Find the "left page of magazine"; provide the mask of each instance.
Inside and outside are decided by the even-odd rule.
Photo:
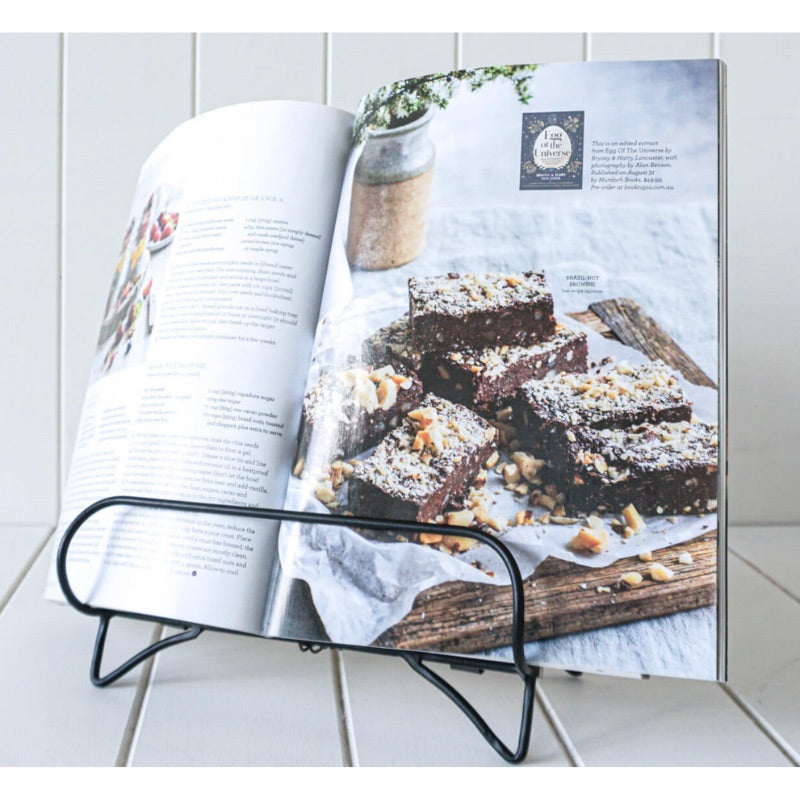
[[[78,512],[96,500],[115,494],[280,508],[285,493],[341,184],[350,145],[353,116],[337,110],[305,103],[271,102],[246,104],[212,111],[180,126],[162,142],[143,166],[112,278],[90,376],[59,525],[61,533]],[[116,508],[99,513],[85,524],[71,546],[68,568],[71,583],[78,596],[89,604],[252,632],[259,631],[275,553],[275,526],[265,521]],[[46,596],[62,597],[52,569]]]

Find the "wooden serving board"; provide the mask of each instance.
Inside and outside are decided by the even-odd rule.
[[[606,567],[590,568],[548,557],[524,583],[525,603],[525,640],[532,641],[665,615],[715,604],[717,573],[717,531],[710,530],[694,540],[653,552],[653,561],[672,569],[675,577],[661,583],[648,578],[647,563],[636,557],[622,559]],[[410,613],[376,640],[375,645],[409,649],[472,653],[509,645],[511,632],[511,589],[460,581],[440,585],[419,594]],[[588,310],[569,315],[605,336],[635,347],[651,358],[659,358],[680,371],[692,383],[712,387],[716,386],[664,331],[632,299],[620,298],[591,304]],[[622,573],[637,571],[645,577],[640,584],[632,588],[620,582]],[[692,564],[682,564],[678,559],[686,551],[692,556]]]

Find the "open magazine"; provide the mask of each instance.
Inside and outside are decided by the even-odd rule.
[[[116,494],[437,523],[463,528],[463,536],[397,533],[140,509],[110,508],[87,521],[71,547],[67,570],[78,595],[90,604],[271,637],[510,660],[510,579],[492,549],[469,537],[475,528],[503,539],[519,563],[526,590],[526,656],[532,663],[619,674],[658,674],[711,679],[724,677],[724,222],[724,84],[720,61],[531,64],[468,70],[401,81],[364,96],[356,116],[329,107],[295,102],[253,103],[219,109],[182,124],[161,143],[142,169],[108,292],[60,521],[61,531],[89,503]],[[47,596],[61,596],[52,572]]]

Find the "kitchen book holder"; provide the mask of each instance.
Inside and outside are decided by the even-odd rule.
[[[96,687],[106,687],[161,650],[196,638],[206,629],[246,635],[239,632],[155,616],[95,607],[81,601],[72,590],[67,573],[67,560],[70,545],[81,526],[96,513],[111,506],[154,508],[181,512],[211,514],[325,525],[337,527],[359,527],[374,531],[447,534],[463,537],[467,535],[492,548],[501,558],[509,572],[513,614],[511,636],[513,664],[501,663],[446,654],[423,653],[324,643],[298,642],[301,650],[315,652],[325,648],[348,649],[401,657],[416,672],[445,694],[466,715],[496,752],[508,762],[519,763],[526,757],[530,743],[535,687],[540,669],[525,662],[523,645],[524,601],[522,578],[517,563],[507,546],[497,539],[477,530],[434,524],[247,507],[127,496],[112,496],[94,503],[77,515],[67,528],[60,542],[57,555],[57,573],[60,586],[68,602],[81,613],[100,618],[90,669],[90,679]],[[486,670],[515,673],[523,680],[524,690],[518,741],[514,752],[504,744],[468,701],[449,683],[426,665],[424,661],[446,664],[452,668],[480,673]],[[111,619],[115,616],[157,623],[185,630],[148,646],[105,675],[100,674],[105,641]]]

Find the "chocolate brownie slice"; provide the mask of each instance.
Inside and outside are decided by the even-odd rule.
[[[301,452],[305,452],[312,441],[327,452],[328,461],[338,458],[349,458],[371,447],[383,438],[387,432],[401,424],[405,415],[419,404],[422,397],[422,385],[417,375],[410,370],[399,374],[392,365],[370,370],[360,365],[356,365],[351,368],[323,375],[305,397],[303,407],[303,446]]]
[[[553,301],[542,272],[504,274],[462,275],[455,273],[437,277],[408,279],[413,345],[424,352],[511,345],[529,345],[548,339],[554,332]]]
[[[718,456],[718,430],[716,425],[683,421],[638,425],[628,429],[578,429],[567,433],[564,488],[567,495],[566,506],[569,513],[587,512],[598,508],[617,511],[632,503],[639,512],[661,514],[702,513],[709,510],[717,496]]]
[[[660,360],[633,366],[623,362],[599,373],[563,374],[540,381],[526,381],[517,392],[513,405],[514,424],[523,446],[553,461],[559,460],[567,430],[583,427],[602,429],[623,428],[646,422],[681,421],[691,419],[691,403],[679,385],[675,373]]]
[[[407,312],[403,317],[379,329],[365,340],[362,344],[362,357],[367,364],[393,364],[419,373],[423,363],[423,354],[413,346],[409,314]]]
[[[402,425],[387,435],[368,458],[357,463],[348,484],[350,509],[358,515],[420,521],[433,520],[448,504],[461,502],[469,486],[483,464],[495,450],[497,433],[492,426],[469,409],[428,393],[419,407],[407,415]]]
[[[584,372],[587,367],[587,340],[585,334],[557,323],[554,335],[544,342],[529,346],[504,345],[498,347],[429,354],[424,360],[420,375],[426,389],[454,401],[462,403],[483,412],[494,410],[511,398],[523,383],[532,379],[540,379],[563,372]]]

